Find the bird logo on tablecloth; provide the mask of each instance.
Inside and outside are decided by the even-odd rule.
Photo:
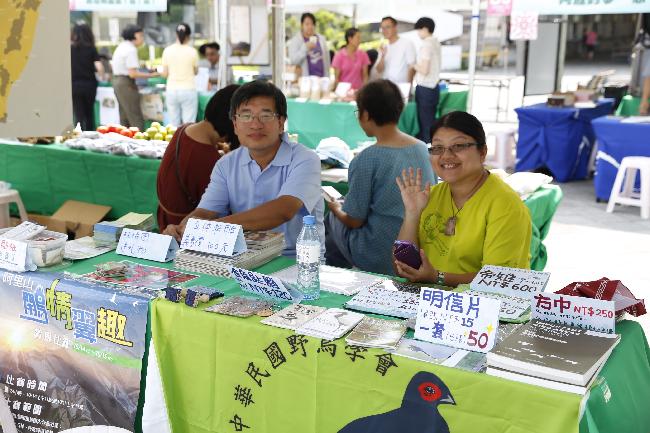
[[[433,373],[421,371],[414,375],[407,387],[400,407],[384,413],[360,418],[349,423],[338,432],[340,433],[450,433],[447,423],[438,410],[438,404],[456,404],[446,384]]]

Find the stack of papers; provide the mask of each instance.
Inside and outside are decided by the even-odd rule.
[[[395,350],[407,328],[403,321],[389,320],[374,318],[366,316],[363,319],[346,338],[346,343],[352,345],[376,348],[381,348],[391,350]]]
[[[369,287],[360,292],[345,304],[346,308],[364,312],[372,313],[408,319],[416,317],[418,308],[419,298],[419,293],[413,293],[387,289],[382,284]]]
[[[326,311],[326,308],[317,306],[298,304],[293,304],[277,312],[271,316],[262,320],[261,323],[268,325],[286,329],[296,330],[307,322],[323,312]]]
[[[284,237],[283,233],[266,231],[262,232],[246,232],[245,234],[248,250],[242,253],[231,256],[223,256],[184,249],[178,251],[174,264],[176,268],[184,270],[218,276],[230,277],[230,271],[233,266],[244,269],[251,269],[256,268],[270,261],[281,254],[284,248]]]
[[[122,230],[125,228],[144,231],[150,231],[154,228],[155,222],[153,214],[140,214],[131,212],[112,222],[106,221],[101,222],[94,225],[94,231],[93,238],[97,246],[110,247],[112,250],[116,248],[120,238]]]
[[[273,303],[267,300],[263,300],[258,298],[238,296],[225,298],[221,303],[205,308],[205,311],[238,317],[249,317],[272,307]]]
[[[95,257],[110,251],[112,248],[105,246],[98,246],[92,238],[87,236],[75,240],[67,241],[65,247],[64,258],[70,260],[80,260]]]
[[[368,287],[383,281],[383,278],[374,275],[326,265],[321,265],[319,272],[320,286],[321,290],[344,295],[351,296]],[[295,265],[271,274],[273,277],[280,278],[283,282],[287,282],[291,285],[295,285],[298,272],[297,265]]]
[[[340,338],[357,325],[363,319],[364,315],[359,313],[352,312],[336,308],[331,308],[319,314],[297,329],[296,333],[326,340],[334,340]]]

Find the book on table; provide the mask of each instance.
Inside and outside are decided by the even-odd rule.
[[[604,334],[564,325],[537,320],[533,320],[518,328],[515,332],[498,344],[487,355],[488,367],[528,376],[584,387],[589,383],[599,369],[605,362],[620,339],[617,334]]]

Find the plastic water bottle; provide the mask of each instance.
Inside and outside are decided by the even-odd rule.
[[[319,270],[321,245],[317,228],[315,224],[315,217],[311,215],[303,216],[303,227],[298,237],[296,244],[296,249],[298,273],[297,284],[298,288],[304,296],[304,300],[314,300],[319,298],[320,294]]]

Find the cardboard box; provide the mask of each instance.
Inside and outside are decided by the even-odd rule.
[[[68,200],[51,216],[28,214],[29,220],[47,227],[47,229],[58,232],[68,234],[70,240],[86,236],[92,236],[94,224],[103,220],[110,210],[110,206],[99,205],[71,200]]]

